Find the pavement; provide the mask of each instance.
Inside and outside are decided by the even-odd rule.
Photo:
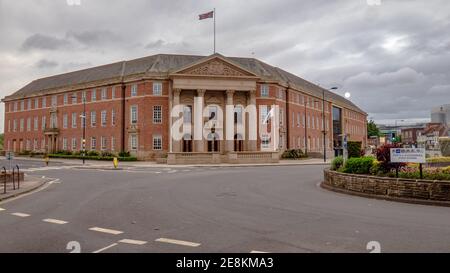
[[[76,168],[66,164],[49,167],[42,166],[42,162],[20,161],[26,173],[58,180],[39,191],[6,202],[0,202],[0,228],[5,236],[0,236],[0,252],[106,252],[220,252],[369,252],[369,245],[379,244],[382,252],[450,252],[450,212],[449,208],[390,202],[336,193],[320,188],[325,165],[272,166],[256,167],[227,166],[175,167],[162,165],[158,167],[134,166],[120,171]]]
[[[25,175],[25,181],[20,181],[19,188],[17,183],[16,181],[15,188],[13,184],[14,183],[8,182],[10,183],[6,183],[6,193],[4,193],[4,185],[2,182],[0,185],[0,202],[9,199],[25,194],[40,188],[48,182],[49,182],[49,179],[44,178],[35,176]]]
[[[242,167],[257,166],[286,166],[309,165],[328,165],[331,163],[331,159],[324,162],[322,158],[307,158],[309,159],[289,160],[282,160],[278,163],[261,163],[239,164],[229,164],[225,163],[215,164],[206,164],[184,165],[176,165],[158,164],[153,161],[131,161],[119,162],[119,167],[154,167],[158,168],[163,167],[179,168],[194,167],[229,167],[238,166]],[[86,168],[113,167],[112,161],[86,160],[84,165],[80,159],[61,159],[50,159],[49,163],[49,167],[62,165],[61,164],[78,166],[80,165]],[[16,157],[16,159],[22,162],[27,161],[33,162],[42,163],[41,165],[45,163],[43,159],[26,157]],[[0,157],[0,162],[6,158],[4,157]]]

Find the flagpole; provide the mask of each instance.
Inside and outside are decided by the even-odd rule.
[[[214,7],[213,11],[214,25],[214,55],[216,52],[216,12]]]

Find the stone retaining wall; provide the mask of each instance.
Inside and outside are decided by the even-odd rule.
[[[369,197],[416,203],[432,204],[450,206],[450,181],[417,180],[411,179],[393,178],[341,173],[326,169],[324,172],[324,179],[322,187],[332,190]]]

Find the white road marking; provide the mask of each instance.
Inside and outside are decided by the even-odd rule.
[[[158,171],[154,172],[157,174],[161,174],[162,173]]]
[[[166,172],[168,173],[176,173],[178,171],[176,170],[172,170],[170,171]]]
[[[54,219],[43,219],[42,221],[49,223],[57,224],[61,225],[69,223],[68,222],[60,220]]]
[[[253,250],[249,253],[269,253],[267,252],[259,251]]]
[[[123,239],[118,242],[120,243],[132,244],[139,245],[143,245],[147,243],[147,241],[134,240],[130,239]]]
[[[29,217],[30,215],[29,214],[21,213],[11,213],[12,215],[20,217]]]
[[[6,209],[0,208],[0,211],[4,211]]]
[[[42,167],[28,168],[24,169],[21,171],[28,172],[42,171],[51,170],[59,170],[68,169],[72,169],[78,166],[44,166],[46,167]]]
[[[159,238],[154,241],[161,242],[175,244],[180,245],[192,247],[197,247],[201,245],[200,243],[191,242],[187,241],[175,240],[176,239],[163,238]]]
[[[100,232],[107,233],[115,235],[118,235],[124,233],[121,231],[115,230],[102,228],[98,227],[91,227],[93,228],[89,228],[89,230],[94,231]]]
[[[6,201],[1,201],[0,204],[3,204],[8,203],[13,201],[30,195],[41,191],[49,187],[50,186],[52,181],[45,183],[44,185],[37,189],[27,193],[19,195],[19,196],[5,200]],[[60,179],[55,179],[58,180]],[[44,176],[43,178],[45,178]]]
[[[189,169],[185,169],[185,170],[182,171],[184,172],[189,172],[190,170]]]
[[[110,245],[100,249],[93,252],[91,253],[99,253],[103,251],[113,247],[119,244],[115,243],[114,243]]]

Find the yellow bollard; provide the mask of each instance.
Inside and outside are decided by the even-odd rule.
[[[114,168],[117,168],[118,166],[118,161],[117,157],[114,157],[113,162]]]

